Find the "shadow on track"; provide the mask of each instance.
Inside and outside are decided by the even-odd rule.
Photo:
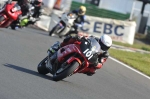
[[[8,63],[2,65],[6,66],[4,67],[8,67],[22,72],[34,75],[39,77],[53,81],[53,78],[51,76],[47,75],[43,75],[38,73],[38,72],[28,69],[18,66],[10,64],[6,64]],[[58,82],[67,82],[70,83],[68,81],[62,80]],[[57,81],[56,80],[56,82],[57,82]]]
[[[42,75],[35,71],[28,69],[18,66],[10,64],[6,64],[8,63],[2,65],[6,66],[4,67],[8,67],[22,72],[30,74],[43,78],[50,80],[54,81],[53,80],[52,77],[47,75]]]

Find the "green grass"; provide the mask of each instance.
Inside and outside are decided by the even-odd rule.
[[[126,64],[127,64],[132,67],[140,71],[149,76],[150,76],[150,54],[143,54],[135,52],[129,52],[120,50],[112,49],[112,47],[109,51],[110,55],[111,56],[119,60],[120,61],[121,61]]]
[[[119,45],[127,47],[135,48],[140,49],[147,51],[150,51],[150,41],[147,40],[147,36],[143,34],[137,33],[135,35],[135,39],[137,39],[139,40],[135,40],[134,44],[132,45],[125,43],[124,43],[113,41],[113,44]],[[137,41],[140,40],[142,42]]]
[[[119,45],[132,48],[142,49],[143,50],[150,51],[150,45],[142,44],[135,43],[132,45],[124,43],[113,41],[113,44]]]

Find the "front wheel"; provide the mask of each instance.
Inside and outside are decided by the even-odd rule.
[[[62,80],[63,79],[67,77],[67,76],[71,76],[74,72],[79,66],[79,63],[77,61],[73,61],[73,62],[64,66],[61,66],[56,72],[53,76],[53,80],[56,81]],[[62,65],[63,65],[63,64],[62,63]]]
[[[48,56],[44,58],[38,65],[37,69],[39,73],[44,75],[50,72],[48,70],[46,67],[46,61],[48,60]]]
[[[49,33],[49,36],[52,36],[52,34],[57,32],[58,31],[60,27],[58,23]]]
[[[0,23],[4,21],[5,19],[5,17],[1,15],[0,18]]]

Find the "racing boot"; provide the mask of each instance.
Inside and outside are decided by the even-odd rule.
[[[59,50],[60,46],[60,42],[58,41],[52,45],[48,50],[47,52],[52,55]]]

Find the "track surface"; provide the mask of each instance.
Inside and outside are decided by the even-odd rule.
[[[56,40],[62,41],[55,37],[49,37],[47,33],[40,30],[31,29],[30,28],[23,29],[14,31],[9,29],[0,29],[0,99],[150,99],[150,80],[115,62],[110,59],[104,65],[102,69],[98,70],[96,74],[90,77],[83,74],[77,74],[67,78],[59,82],[52,81],[50,74],[45,76],[43,76],[37,73],[37,66],[40,61],[46,56],[46,52],[50,45],[52,45]]]

